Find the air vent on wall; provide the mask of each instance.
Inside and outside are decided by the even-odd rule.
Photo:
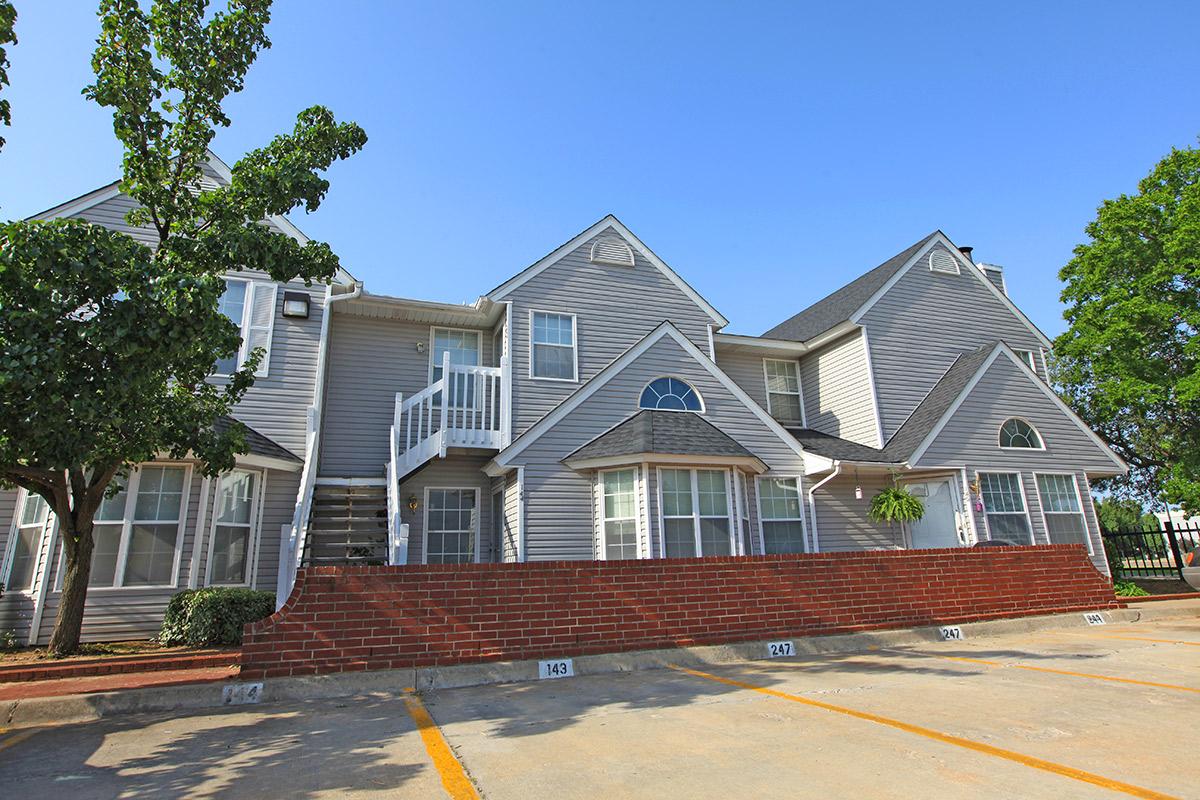
[[[604,237],[593,242],[590,254],[590,260],[595,263],[600,263],[631,267],[635,265],[634,254],[631,247],[622,239],[615,237]]]
[[[943,249],[937,248],[930,252],[928,258],[929,268],[931,271],[949,274],[960,274],[959,266],[957,261],[950,253]]]

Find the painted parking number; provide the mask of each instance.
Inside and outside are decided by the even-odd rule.
[[[947,641],[960,641],[965,639],[965,636],[962,630],[959,626],[947,626],[945,627],[941,627],[939,632],[942,640]]]
[[[548,660],[539,662],[539,679],[553,679],[574,676],[572,659],[559,659],[557,660]]]
[[[1094,613],[1086,613],[1083,615],[1086,622],[1090,625],[1106,625],[1106,620],[1102,614],[1093,612]]]
[[[261,701],[263,686],[262,682],[252,683],[228,684],[223,687],[222,696],[223,704],[228,705],[254,704]]]
[[[769,658],[789,657],[795,655],[795,650],[794,643],[789,640],[783,641],[769,642],[767,645]]]

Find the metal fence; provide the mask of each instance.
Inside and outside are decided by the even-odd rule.
[[[1187,566],[1200,566],[1200,520],[1193,520],[1182,524],[1167,522],[1162,529],[1146,529],[1123,531],[1102,530],[1106,555],[1114,578],[1182,578],[1182,567]]]

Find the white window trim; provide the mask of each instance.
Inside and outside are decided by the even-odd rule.
[[[1029,507],[1029,498],[1024,486],[1023,475],[1022,471],[985,469],[976,470],[976,479],[980,488],[980,500],[983,501],[982,474],[1000,474],[1017,476],[1024,512],[1027,522],[1028,532],[1031,546],[1037,544]],[[985,528],[989,541],[994,539],[990,526],[990,509],[985,502],[983,512]],[[1011,514],[1017,512],[996,512],[1000,513]]]
[[[242,317],[239,326],[241,341],[236,358],[237,368],[241,368],[248,357],[251,324],[256,293],[269,287],[272,293],[270,318],[266,329],[266,354],[255,373],[255,377],[268,377],[276,312],[275,308],[278,300],[278,284],[246,278],[223,277],[226,283],[240,283],[246,286]],[[230,373],[214,373],[211,377],[226,378],[233,377]]]
[[[733,492],[731,484],[731,470],[696,465],[692,466],[667,467],[668,470],[684,471],[689,473],[692,503],[692,517],[696,557],[700,558],[715,554],[704,554],[702,547],[700,519],[721,519],[715,516],[700,516],[698,481],[698,471],[722,472],[725,476],[725,485],[727,512],[725,517],[729,524],[729,554],[737,554],[736,525]],[[671,557],[666,554],[665,531],[665,517],[663,504],[662,479],[663,467],[656,467],[657,473],[658,517],[661,551],[664,558]],[[670,519],[686,519],[680,516]]]
[[[788,475],[767,474],[755,476],[755,504],[758,517],[758,528],[760,552],[766,556],[765,539],[765,521],[784,522],[800,521],[802,528],[802,542],[804,554],[814,552],[809,536],[805,514],[803,488],[800,476]],[[795,482],[800,513],[799,517],[766,520],[762,512],[762,493],[758,485],[765,480],[791,480]]]
[[[19,594],[27,596],[35,596],[39,580],[38,569],[46,536],[56,521],[54,513],[47,502],[47,514],[37,538],[34,551],[34,565],[29,588],[13,588],[8,586],[16,551],[16,540],[22,527],[21,522],[25,507],[31,493],[25,489],[20,489],[3,557],[0,561],[0,585],[4,585],[4,594]]]
[[[481,546],[480,537],[482,525],[481,493],[479,487],[465,486],[426,486],[423,495],[422,530],[422,541],[421,564],[428,564],[428,529],[429,499],[432,491],[469,491],[475,494],[475,512],[473,521],[474,549],[472,561],[466,563],[480,563],[480,550]]]
[[[1077,516],[1082,520],[1085,543],[1090,557],[1095,554],[1089,524],[1077,475],[1071,472],[1047,471],[1036,471],[1034,475],[1034,481],[1037,491],[1044,533],[1047,544],[1053,544],[1049,532],[1047,521],[1047,514],[1062,516]],[[1078,513],[1066,512],[1047,512],[1040,486],[1037,481],[1039,476],[1053,476],[1070,477],[1074,489],[1079,509]]]
[[[1012,416],[1004,419],[1001,424],[997,429],[997,445],[999,449],[1012,452],[1042,452],[1046,451],[1045,439],[1038,428],[1030,421],[1024,417],[1016,416]],[[1009,421],[1014,419],[1025,423],[1033,430],[1037,437],[1040,446],[1031,448],[1025,447],[1004,446],[1000,443],[1000,439],[1004,426]]]
[[[434,381],[434,369],[442,366],[439,360],[435,364],[436,354],[436,335],[438,331],[471,333],[475,335],[477,343],[477,350],[479,365],[483,363],[483,352],[482,331],[477,329],[442,326],[430,326],[428,350],[429,354],[426,386],[432,385]]]
[[[635,407],[637,411],[652,410],[679,413],[685,413],[702,414],[706,413],[706,404],[703,396],[692,382],[673,374],[668,374],[657,376],[646,382],[638,393]],[[676,380],[688,386],[699,402],[700,410],[680,409],[648,409],[641,405],[641,399],[648,387],[655,382],[664,378]]]
[[[763,357],[763,365],[764,387],[766,392],[767,404],[767,411],[774,418],[782,422],[794,423],[799,422],[803,427],[807,427],[806,414],[804,403],[802,380],[799,361],[791,359],[780,359]],[[800,414],[799,420],[785,419],[776,416],[772,408],[771,394],[789,395],[794,393],[772,391],[770,387],[770,376],[768,370],[768,362],[774,362],[792,365],[797,383],[797,391],[793,394],[797,397]]]
[[[639,496],[642,491],[641,468],[639,464],[596,471],[596,518],[598,522],[598,535],[599,539],[597,551],[601,560],[609,560],[607,550],[607,541],[605,523],[610,520],[605,516],[604,491],[604,475],[613,473],[627,471],[632,471],[634,475],[633,494],[634,512],[632,517],[614,517],[612,521],[623,521],[632,520],[635,524],[637,558],[642,558],[642,528],[641,513],[639,508],[640,500]]]
[[[938,274],[957,275],[961,274],[961,268],[958,260],[948,248],[944,250],[939,250],[936,248],[931,248],[926,259],[929,271]],[[942,255],[943,253],[949,257],[949,261],[954,267],[953,271],[935,268],[933,261],[935,254]]]
[[[239,330],[241,337],[241,342],[236,357],[236,364],[239,369],[244,362],[247,348],[249,320],[252,309],[252,280],[244,278],[223,277],[225,284],[238,283],[245,285],[245,291],[243,305],[242,317],[239,323]],[[231,373],[214,372],[213,377],[227,378],[232,377]]]
[[[579,383],[579,370],[578,357],[579,343],[577,325],[577,315],[573,313],[531,308],[528,313],[528,330],[529,352],[528,377],[532,380],[565,383]],[[572,325],[572,330],[573,378],[563,378],[540,376],[534,375],[534,351],[535,347],[534,334],[534,318],[535,314],[543,314],[561,316],[570,316]],[[566,347],[563,345],[542,344],[543,346],[560,347]]]
[[[208,537],[207,556],[204,577],[204,586],[253,587],[256,577],[258,546],[261,533],[262,509],[265,495],[264,487],[266,476],[265,471],[237,468],[229,472],[244,472],[255,476],[254,493],[251,498],[251,516],[247,544],[246,581],[239,583],[214,583],[211,578],[215,543],[215,535],[218,524],[215,504],[220,496],[221,486],[220,479],[215,484],[215,489],[211,494],[211,499],[206,498],[204,502],[213,504],[210,522],[206,524]]]
[[[126,504],[121,523],[121,534],[114,577],[115,583],[109,586],[89,586],[87,592],[138,591],[172,588],[177,588],[189,507],[193,468],[190,463],[170,462],[143,462],[132,471],[126,489]],[[147,466],[183,467],[184,478],[177,537],[175,543],[171,582],[164,584],[152,584],[125,586],[124,579],[129,543],[133,521],[131,515],[136,503],[137,488],[140,483],[141,468]],[[65,547],[60,552],[54,591],[61,593],[65,566]],[[116,524],[112,522],[99,524]]]

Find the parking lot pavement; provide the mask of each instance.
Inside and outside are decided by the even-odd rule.
[[[439,691],[417,698],[371,698],[274,706],[172,718],[126,718],[70,728],[0,734],[0,784],[14,797],[69,794],[73,797],[435,797],[552,798],[630,797],[1007,798],[1199,797],[1191,748],[1200,704],[1200,619],[1057,630],[840,655],[812,656],[685,670],[661,670]]]

